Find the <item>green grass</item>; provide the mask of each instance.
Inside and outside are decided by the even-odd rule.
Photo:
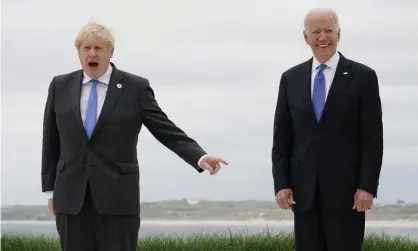
[[[294,240],[292,235],[288,234],[263,234],[246,236],[244,235],[199,235],[194,236],[181,238],[182,237],[151,237],[140,240],[138,250],[145,251],[241,251],[290,251],[294,250]],[[21,236],[3,235],[1,238],[1,251],[60,251],[58,239],[54,237],[34,236]],[[381,234],[373,234],[366,237],[363,251],[418,251],[418,242],[402,237],[392,237]]]

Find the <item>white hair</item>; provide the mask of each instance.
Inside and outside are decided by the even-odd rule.
[[[306,31],[308,27],[309,19],[310,15],[313,14],[331,14],[333,19],[335,23],[335,27],[338,31],[340,29],[338,16],[334,10],[329,8],[314,8],[316,9],[312,9],[305,15],[304,22],[304,30]]]
[[[100,24],[93,21],[90,21],[89,23],[81,28],[78,35],[77,36],[74,43],[75,46],[78,50],[83,41],[84,41],[90,37],[98,38],[104,40],[109,49],[114,49],[115,41],[115,40],[110,29]]]

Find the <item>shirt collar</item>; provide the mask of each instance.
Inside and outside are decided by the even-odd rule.
[[[102,76],[97,79],[100,83],[109,84],[113,68],[110,64],[107,70]],[[82,84],[85,84],[91,81],[92,79],[92,78],[88,76],[84,71],[83,74],[83,80]]]
[[[326,67],[333,69],[331,70],[336,70],[340,57],[339,53],[337,52],[326,62],[324,63],[328,66]],[[313,58],[312,69],[315,70],[316,70],[321,63],[314,57]]]

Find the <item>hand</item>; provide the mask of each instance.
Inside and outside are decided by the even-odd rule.
[[[55,213],[53,207],[53,198],[49,198],[51,199],[48,199],[48,209],[49,211],[52,216],[55,216]]]
[[[280,208],[283,209],[290,209],[293,204],[296,204],[293,197],[293,191],[290,189],[281,189],[276,195],[276,201]]]
[[[221,167],[220,163],[222,163],[226,165],[228,165],[228,163],[224,160],[220,158],[211,156],[205,156],[201,161],[200,166],[202,169],[207,170],[210,172],[210,175],[214,175],[219,171]]]
[[[373,201],[373,195],[370,193],[360,189],[358,189],[355,194],[354,199],[354,204],[352,209],[356,209],[359,212],[364,212],[368,210],[372,207]]]

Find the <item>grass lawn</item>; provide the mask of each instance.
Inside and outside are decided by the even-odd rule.
[[[290,251],[294,250],[294,240],[292,234],[278,234],[240,235],[199,235],[181,238],[172,236],[158,237],[150,237],[139,241],[138,250],[145,251],[175,251],[179,250],[186,251],[267,251]],[[1,238],[1,251],[60,251],[58,239],[54,237],[3,235]],[[365,240],[364,251],[418,251],[418,241],[416,241],[401,237],[391,237],[384,235],[368,235]]]

